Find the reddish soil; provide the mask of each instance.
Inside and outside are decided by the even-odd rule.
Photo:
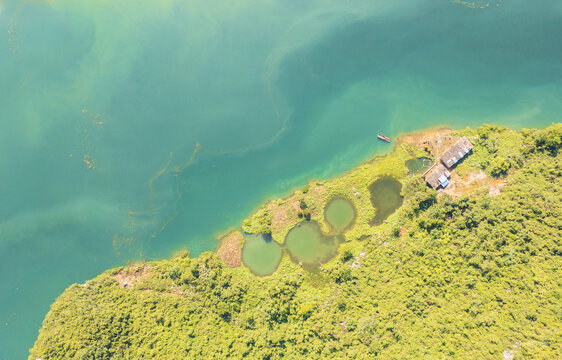
[[[217,250],[217,254],[223,261],[226,265],[232,268],[239,267],[241,264],[242,249],[243,241],[243,234],[238,231],[234,230],[229,233],[222,238],[219,246]]]
[[[115,274],[111,276],[118,282],[119,286],[126,288],[133,288],[137,284],[144,278],[149,277],[149,271],[145,265],[140,266],[136,264],[133,264],[122,268]]]

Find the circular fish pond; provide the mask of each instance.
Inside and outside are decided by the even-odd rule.
[[[264,276],[272,274],[277,268],[280,262],[282,255],[282,251],[281,246],[271,239],[262,235],[244,234],[245,241],[242,251],[242,261],[255,275]]]
[[[325,220],[332,228],[338,232],[341,232],[349,227],[353,222],[355,218],[356,214],[355,209],[352,203],[348,199],[340,197],[336,197],[329,201],[325,208]]]
[[[405,164],[407,168],[410,175],[418,173],[427,169],[432,163],[432,159],[426,157],[422,157],[420,158],[410,159],[405,162]]]
[[[391,176],[382,176],[369,186],[369,190],[371,194],[371,201],[376,211],[376,215],[370,222],[371,225],[379,225],[402,205],[403,201],[403,198],[400,193],[403,185],[395,178]]]
[[[333,236],[327,236],[323,234],[317,222],[311,221],[303,221],[290,230],[286,237],[285,246],[291,255],[296,261],[311,265],[316,265],[328,260],[336,253],[338,246],[337,238]]]

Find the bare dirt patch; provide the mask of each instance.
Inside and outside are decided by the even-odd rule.
[[[226,265],[232,268],[239,267],[241,264],[242,248],[244,239],[243,235],[240,231],[234,230],[229,233],[221,238],[221,241],[217,250],[217,254],[223,261]]]
[[[144,278],[148,277],[150,274],[146,265],[131,264],[131,265],[122,268],[116,273],[111,276],[117,281],[117,282],[120,287],[127,288],[133,288],[137,284]]]
[[[438,160],[444,151],[454,144],[459,137],[452,135],[452,130],[444,128],[438,128],[401,136],[398,139],[398,143],[403,143],[422,149],[426,149]]]
[[[312,217],[318,216],[323,211],[322,206],[324,197],[325,187],[322,185],[311,185],[309,191],[303,195],[302,191],[298,191],[284,201],[272,201],[267,204],[267,210],[272,216],[271,229],[272,233],[279,233],[284,231],[288,227],[292,225],[297,221],[299,211],[301,211],[300,205],[301,199],[306,198],[307,209],[309,209]]]
[[[438,192],[441,194],[447,194],[453,197],[457,197],[478,188],[483,187],[489,188],[488,192],[490,196],[497,196],[501,194],[501,190],[505,184],[506,179],[495,179],[488,176],[483,171],[479,170],[480,171],[471,172],[459,177],[458,172],[452,172],[449,186],[445,189]]]
[[[272,216],[271,231],[274,233],[280,232],[288,226],[292,224],[297,216],[298,212],[300,209],[300,201],[296,199],[292,199],[282,203],[274,202],[270,202],[267,206],[268,211]]]
[[[502,179],[490,179],[489,184],[488,182],[489,190],[488,194],[491,196],[497,196],[501,194],[501,190],[505,185],[507,181],[508,180]]]

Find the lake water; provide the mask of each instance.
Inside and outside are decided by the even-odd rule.
[[[46,1],[0,0],[0,226],[0,360],[24,359],[50,303],[71,283],[81,283],[106,269],[135,260],[165,258],[183,248],[195,255],[215,248],[217,235],[238,224],[265,200],[285,195],[311,178],[326,178],[350,169],[375,154],[388,151],[390,146],[375,139],[378,131],[394,138],[401,133],[444,124],[457,128],[490,122],[517,127],[544,126],[559,120],[562,112],[562,49],[559,36],[562,26],[562,1],[490,0],[483,10],[446,0],[395,1],[367,0],[258,1],[154,0],[52,0]]]

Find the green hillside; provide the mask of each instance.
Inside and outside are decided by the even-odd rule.
[[[288,214],[281,227],[264,206],[244,223],[244,231],[270,232],[279,244],[294,222],[315,220],[325,229],[321,208],[332,196],[349,196],[359,214],[333,259],[313,270],[304,269],[284,253],[279,268],[269,277],[256,277],[244,266],[229,269],[215,253],[205,253],[194,259],[184,252],[169,260],[141,263],[109,270],[84,284],[71,286],[51,305],[29,359],[242,359],[423,359],[446,358],[471,359],[556,359],[562,347],[562,158],[562,123],[545,129],[516,131],[490,126],[458,131],[474,144],[474,152],[453,171],[466,186],[451,187],[450,195],[430,189],[418,175],[408,176],[404,161],[413,153],[423,151],[423,145],[398,145],[386,157],[378,157],[340,178],[311,184],[286,199],[274,201],[279,208],[292,199],[307,202],[310,213]],[[355,195],[382,175],[392,175],[402,183],[403,205],[380,226],[368,225],[375,212],[367,198]]]

